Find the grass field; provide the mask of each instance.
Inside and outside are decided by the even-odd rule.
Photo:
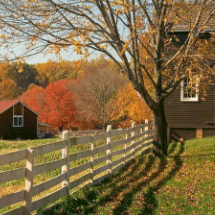
[[[37,212],[44,215],[77,214],[96,214],[109,215],[113,214],[117,215],[122,214],[162,214],[166,215],[179,214],[197,214],[201,215],[210,214],[215,214],[215,137],[198,140],[192,140],[181,143],[171,143],[169,146],[169,155],[166,160],[160,160],[153,157],[149,154],[140,156],[126,167],[126,168],[100,184],[84,188],[75,193],[69,197],[65,198],[61,204],[51,210],[44,212]]]
[[[45,144],[61,140],[60,138],[54,138],[50,139],[33,140],[21,141],[0,141],[0,154],[4,154],[20,150]],[[10,194],[24,189],[25,181],[24,177],[19,179],[10,181],[0,184],[0,198]],[[62,158],[62,150],[59,150],[35,156],[34,161],[35,165],[48,162],[55,161]],[[57,168],[57,169],[34,176],[33,184],[35,185],[43,182],[47,180],[55,177],[61,173],[61,168]],[[8,164],[0,167],[0,172],[6,171],[23,167],[27,164],[25,160],[20,160],[20,161]],[[74,154],[78,152],[89,150],[91,147],[91,143],[85,143],[87,144],[75,145],[70,147],[70,154]],[[37,199],[41,198],[61,188],[61,183],[37,195],[33,196],[33,202]],[[90,160],[92,157],[87,157],[82,159],[81,159],[70,162],[70,168],[80,165]],[[24,203],[20,202],[0,209],[0,214],[19,207]],[[70,181],[74,180],[85,174],[90,172],[90,169],[70,177]],[[94,147],[98,147],[106,144],[106,139],[94,142]],[[94,155],[94,159],[95,158],[105,155],[106,151]],[[125,146],[123,145],[116,147],[112,150],[122,149],[120,148]],[[98,164],[94,167],[96,168],[106,163],[104,162],[102,163]],[[114,139],[116,140],[122,138],[124,136],[119,136]],[[76,188],[70,191],[72,192],[78,188]],[[114,158],[115,159],[119,158],[119,156]],[[100,176],[104,173],[102,173],[97,176]]]
[[[0,140],[0,154],[4,154],[9,153],[15,151],[21,150],[27,148],[28,148],[45,144],[57,141],[58,140],[60,140],[60,138],[47,138],[49,139],[44,139],[26,140],[16,140],[12,141],[8,140]]]

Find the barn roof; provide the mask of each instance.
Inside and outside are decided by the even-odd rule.
[[[12,107],[19,102],[31,111],[37,115],[39,114],[36,113],[28,107],[18,100],[2,100],[4,101],[0,101],[0,114]]]
[[[20,101],[18,100],[6,100],[8,101],[3,100],[5,101],[0,101],[0,114],[8,109]]]
[[[188,32],[190,29],[195,23],[198,16],[199,10],[201,6],[198,2],[197,4],[191,5],[185,1],[186,2],[182,4],[181,2],[177,5],[176,6],[171,8],[171,9],[172,10],[167,13],[167,19],[171,22],[176,23],[171,27],[171,31],[176,32]],[[202,32],[210,32],[215,31],[215,23],[214,4],[212,0],[211,3],[204,7],[204,8],[200,17],[199,18],[198,27],[202,28]]]

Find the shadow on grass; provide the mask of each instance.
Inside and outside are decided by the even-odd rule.
[[[167,161],[164,157],[157,162],[155,157],[151,155],[145,156],[140,156],[139,159],[134,160],[121,171],[114,175],[114,177],[106,179],[101,183],[90,187],[87,187],[81,190],[69,197],[65,198],[65,201],[50,211],[47,211],[39,214],[47,215],[50,214],[56,215],[65,214],[63,215],[71,214],[105,214],[98,210],[102,208],[103,212],[111,206],[111,213],[116,215],[121,214],[129,214],[129,209],[133,202],[136,194],[142,193],[142,207],[140,214],[153,214],[155,210],[158,206],[158,202],[156,198],[155,193],[162,187],[175,175],[182,165],[181,155],[184,150],[184,143],[180,144],[179,151],[177,148],[177,143],[172,143],[169,151],[170,157],[174,158],[174,165],[164,177],[159,177],[167,169]],[[148,185],[156,179],[156,185]],[[147,186],[147,190],[142,192],[142,188]],[[177,154],[171,156],[172,152]]]

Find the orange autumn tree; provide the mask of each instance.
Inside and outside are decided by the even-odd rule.
[[[49,84],[45,89],[46,101],[45,110],[42,115],[43,122],[52,125],[52,129],[57,129],[58,127],[61,132],[63,128],[67,128],[67,129],[71,128],[76,129],[80,128],[82,126],[82,122],[81,121],[77,119],[77,114],[76,109],[74,105],[74,96],[69,89],[69,86],[71,83],[68,79],[64,79],[64,80],[54,82]],[[72,84],[76,84],[73,80]]]
[[[35,112],[40,116],[39,120],[42,121],[43,121],[42,117],[45,110],[45,105],[46,101],[45,94],[45,89],[40,86],[34,85],[36,84],[30,84],[26,92],[23,93],[20,97],[20,101],[27,105],[27,106]]]
[[[110,114],[111,120],[122,121],[119,119],[128,119],[132,121],[136,121],[138,123],[144,123],[145,119],[152,120],[152,113],[149,107],[140,99],[130,83],[126,83],[122,89],[117,93],[116,98],[110,105],[113,107]],[[122,124],[124,123],[119,123]]]

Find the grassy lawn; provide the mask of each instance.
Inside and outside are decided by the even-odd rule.
[[[61,138],[51,138],[49,139],[30,140],[22,141],[24,140],[8,141],[0,141],[0,154],[4,154],[20,150],[45,144],[50,143],[61,140]],[[24,189],[25,181],[24,177],[19,179],[6,182],[0,184],[0,198],[10,194]],[[35,165],[48,162],[55,161],[62,158],[62,150],[59,150],[51,152],[35,156],[34,161]],[[39,174],[34,177],[33,183],[34,185],[38,184],[55,177],[61,173],[61,168],[58,168],[51,171]],[[0,173],[6,171],[19,168],[26,166],[26,160],[21,160],[16,162],[1,166],[0,167]],[[74,154],[78,152],[89,150],[91,147],[91,143],[85,143],[87,144],[75,145],[70,147],[70,154]],[[61,183],[37,195],[33,196],[33,202],[37,199],[41,198],[61,188]],[[90,160],[90,157],[83,158],[70,162],[70,168],[80,165]],[[0,209],[0,214],[19,207],[24,203],[20,202]],[[90,172],[90,169],[75,175],[70,178],[71,181],[77,179],[81,176]],[[94,147],[99,147],[106,144],[106,140],[103,139],[94,143]],[[106,151],[97,154],[93,157],[96,158],[106,155]],[[121,149],[124,145],[116,147],[113,150]],[[105,164],[104,162],[96,165],[95,168]],[[115,138],[116,140],[121,138],[124,136],[119,136]],[[78,188],[74,188],[72,191],[76,190]],[[117,157],[113,158],[116,159]]]
[[[175,143],[170,144],[169,149],[169,155],[166,160],[162,160],[156,159],[149,154],[139,156],[136,160],[132,162],[122,171],[114,175],[114,177],[108,179],[99,184],[90,187],[86,187],[73,194],[69,197],[65,198],[62,203],[50,211],[43,212],[37,212],[44,215],[77,214],[100,214],[104,215],[119,214],[163,214],[167,215],[178,214],[198,214],[202,215],[215,213],[215,137],[198,140],[191,140],[181,144]]]
[[[45,144],[54,142],[62,139],[58,138],[47,138],[49,139],[44,139],[26,140],[13,140],[15,141],[7,140],[0,140],[0,154],[4,154],[9,153],[15,151],[21,150],[27,148],[28,148]]]

